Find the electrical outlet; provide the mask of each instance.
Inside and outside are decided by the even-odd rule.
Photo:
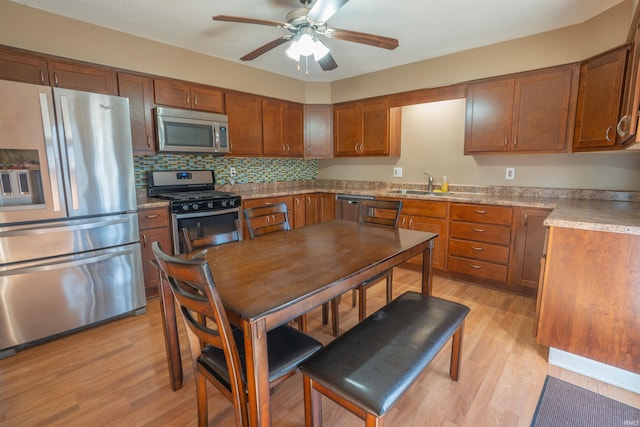
[[[393,177],[402,177],[403,175],[403,171],[402,167],[394,167],[393,172]]]
[[[231,177],[235,177],[236,175],[236,168],[234,167],[230,167],[229,170],[229,174]]]
[[[506,172],[505,177],[506,180],[514,180],[515,178],[515,168],[506,168]]]

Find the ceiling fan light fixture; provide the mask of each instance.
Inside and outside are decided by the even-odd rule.
[[[313,38],[310,34],[304,33],[300,37],[297,43],[300,55],[305,56],[309,56],[315,53],[315,43]]]
[[[301,55],[299,45],[297,40],[294,40],[291,44],[285,51],[286,55],[290,58],[297,62],[301,61],[300,60]]]
[[[317,61],[321,59],[327,55],[330,51],[320,40],[316,40],[314,44],[314,53],[313,51],[314,59]]]

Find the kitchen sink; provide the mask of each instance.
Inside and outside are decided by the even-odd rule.
[[[402,189],[404,190],[392,190],[388,193],[407,195],[432,195],[436,196],[441,195],[446,195],[451,193],[445,192],[447,193],[439,192],[431,192],[424,190],[406,190]]]

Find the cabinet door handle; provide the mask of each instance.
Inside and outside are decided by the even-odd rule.
[[[410,218],[409,227],[411,229],[413,229],[413,218]]]
[[[628,121],[629,117],[629,115],[624,115],[619,121],[616,127],[617,131],[617,132],[620,136],[621,137],[625,137],[627,133],[627,132],[622,129],[622,124],[627,121]]]
[[[473,231],[481,233],[485,232],[485,230],[484,229],[476,228],[472,228]]]
[[[159,214],[153,214],[149,215],[144,216],[149,219],[154,218],[156,218],[160,216]]]
[[[485,210],[475,210],[472,212],[479,214],[485,214],[488,212]]]
[[[612,126],[609,126],[606,131],[605,136],[605,137],[608,142],[612,142],[611,141],[609,134],[612,128]]]
[[[188,93],[185,97],[185,102],[188,107],[190,104],[190,99]]]
[[[198,100],[197,95],[194,95],[194,106],[197,106],[198,104]]]
[[[528,221],[528,214],[529,213],[525,212],[524,217],[524,225],[526,228]]]
[[[151,148],[152,144],[151,146],[151,138],[148,134],[147,136],[147,144],[148,148]]]
[[[470,263],[470,267],[476,269],[481,269],[482,267],[481,265],[471,264]]]
[[[58,79],[57,72],[54,72],[54,77],[55,85],[57,88],[59,84]]]
[[[513,145],[516,146],[517,146],[517,136],[514,136],[513,139]]]
[[[484,249],[485,248],[479,247],[477,247],[471,246],[471,249],[475,251],[483,251]]]
[[[41,85],[42,83],[44,86],[44,74],[42,70],[40,70]]]
[[[146,247],[147,245],[147,239],[146,234],[143,234],[143,246]]]
[[[505,136],[504,139],[504,144],[505,146],[508,145],[508,136]]]

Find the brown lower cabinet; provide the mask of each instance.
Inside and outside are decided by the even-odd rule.
[[[170,217],[168,208],[165,207],[161,208],[156,208],[140,209],[138,212],[138,217],[144,281],[145,281],[145,293],[147,298],[158,296],[158,290],[159,278],[157,269],[150,263],[154,258],[151,247],[151,245],[154,241],[158,241],[163,250],[172,252]]]
[[[555,227],[550,227],[546,261],[542,283],[538,295],[539,307],[537,337],[538,343],[607,364],[640,375],[640,287],[638,283],[638,254],[640,250],[640,236],[608,232]]]

